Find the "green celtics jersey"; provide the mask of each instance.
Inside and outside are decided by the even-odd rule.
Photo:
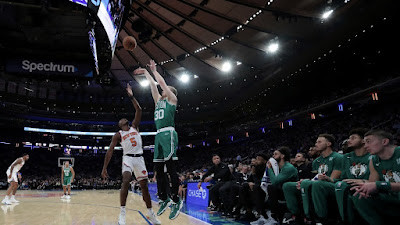
[[[64,178],[69,177],[73,176],[72,175],[70,167],[63,167]]]
[[[396,147],[393,155],[390,159],[386,160],[382,160],[377,156],[375,155],[372,159],[373,165],[375,169],[378,173],[381,181],[392,182],[400,182],[400,147]]]
[[[320,156],[314,160],[312,165],[313,171],[317,171],[318,174],[324,174],[328,176],[330,176],[333,170],[341,170],[342,167],[343,155],[333,151],[330,155],[326,157]]]
[[[166,99],[162,99],[157,102],[154,114],[154,120],[156,125],[156,129],[160,129],[166,127],[173,127],[175,126],[174,117],[175,117],[176,105],[170,104]]]
[[[400,146],[399,146],[395,148],[394,153],[391,158],[387,160],[383,160],[378,157],[378,156],[374,155],[372,158],[372,162],[375,169],[379,175],[379,179],[380,181],[393,182],[399,183],[400,181]],[[393,196],[397,196],[398,199],[400,199],[400,193],[398,192],[390,192]]]
[[[368,153],[362,156],[357,156],[354,151],[344,155],[343,167],[342,171],[341,178],[346,179],[363,179],[368,180],[369,178],[369,160],[371,159],[371,155]]]

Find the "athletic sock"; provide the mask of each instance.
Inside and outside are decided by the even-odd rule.
[[[121,206],[120,210],[121,208],[121,213],[126,214],[126,211],[125,206]]]
[[[174,195],[172,199],[174,203],[178,203],[180,199],[178,195],[175,195],[175,197]]]
[[[153,209],[152,208],[148,208],[149,215],[150,214],[154,214]]]

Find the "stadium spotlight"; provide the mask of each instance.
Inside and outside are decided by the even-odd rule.
[[[140,81],[140,85],[143,87],[147,87],[149,85],[149,81],[147,79],[145,80]]]
[[[220,69],[224,72],[228,72],[231,71],[232,67],[232,66],[231,62],[227,61],[225,61],[222,66],[222,69]]]
[[[330,9],[330,10],[325,11],[322,15],[322,19],[326,19],[329,18],[333,11],[333,10]]]
[[[270,53],[275,53],[279,48],[279,44],[276,42],[272,42],[274,43],[270,43],[267,48],[267,51]]]
[[[184,83],[188,83],[189,81],[189,76],[186,74],[182,74],[180,78],[180,81]]]

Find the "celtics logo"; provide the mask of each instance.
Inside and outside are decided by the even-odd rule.
[[[396,183],[400,182],[400,173],[398,171],[386,170],[382,170],[382,173],[384,178],[386,182],[396,182]]]
[[[358,178],[364,176],[367,171],[367,165],[359,163],[357,163],[357,164],[353,162],[352,166],[350,168],[350,172],[354,177]]]
[[[319,168],[318,169],[318,174],[324,174],[328,172],[328,165],[326,164],[320,164]]]

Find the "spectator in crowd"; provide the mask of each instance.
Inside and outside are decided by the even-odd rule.
[[[194,172],[193,180],[196,181],[200,180],[201,178],[200,173],[197,169],[195,173]]]
[[[241,168],[240,172],[235,172],[234,175],[235,179],[235,183],[232,186],[232,193],[230,193],[234,196],[239,196],[240,190],[240,189],[245,182],[247,182],[251,174],[249,171],[250,166],[242,164],[241,164],[240,168]],[[239,201],[239,198],[234,198],[234,200],[232,210],[232,217],[238,218],[237,217],[239,216],[240,212],[240,210],[242,206]]]
[[[256,219],[254,222],[268,218],[265,205],[266,201],[266,195],[265,191],[261,187],[261,182],[264,174],[266,170],[266,164],[268,159],[269,159],[268,155],[260,151],[256,156],[256,160],[254,165],[254,169],[255,173],[253,173],[246,183],[244,183],[240,192],[239,197],[242,204],[246,207],[246,212],[244,216],[250,219]],[[256,215],[251,215],[253,207]]]
[[[298,152],[295,157],[294,160],[294,165],[296,168],[298,172],[299,179],[311,179],[313,176],[311,172],[312,168],[312,164],[308,162],[306,162],[306,157],[305,153],[301,152]]]
[[[180,183],[178,193],[179,197],[184,201],[186,200],[186,195],[188,181],[189,182],[191,181],[189,177],[188,179],[185,175],[181,175],[180,178]]]
[[[318,157],[319,157],[320,152],[316,150],[315,146],[311,146],[308,151],[308,156],[311,163],[313,162],[313,160],[317,158]]]

